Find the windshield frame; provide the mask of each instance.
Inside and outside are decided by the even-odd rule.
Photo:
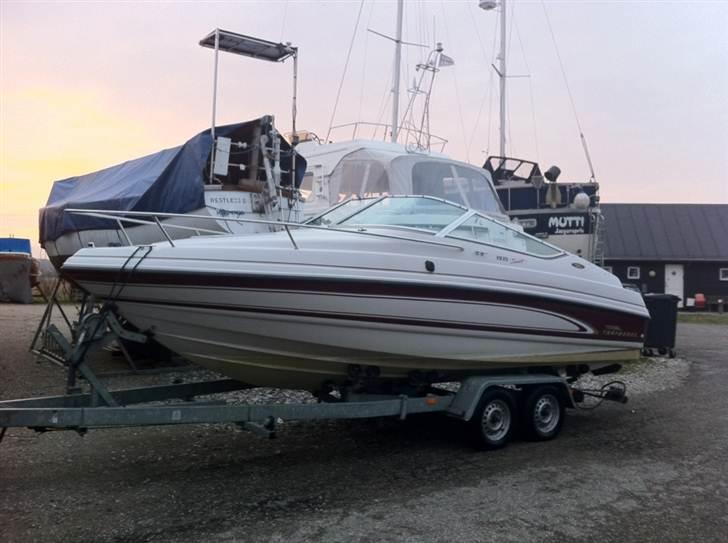
[[[425,195],[383,195],[378,197],[359,198],[351,197],[341,202],[321,213],[307,220],[303,224],[313,224],[330,213],[352,201],[371,200],[368,204],[361,207],[334,223],[326,225],[320,223],[320,227],[351,228],[376,227],[380,228],[403,229],[433,236],[437,238],[449,238],[474,244],[496,248],[536,258],[547,259],[559,258],[569,253],[562,249],[527,233],[511,224],[502,221],[481,211],[468,208],[464,205],[435,196]],[[343,224],[385,199],[426,199],[440,202],[460,209],[464,212],[439,230],[435,231],[431,229],[392,224]],[[555,254],[545,255],[521,250],[505,245],[459,236],[452,234],[457,228],[475,216],[485,219],[525,237],[530,238],[554,250]]]
[[[498,248],[537,258],[548,259],[560,258],[568,253],[565,250],[529,234],[515,227],[511,224],[505,223],[476,210],[470,210],[469,212],[455,220],[437,233],[435,237],[456,239],[490,247]],[[531,238],[540,243],[556,251],[554,254],[546,255],[521,250],[504,245],[475,239],[458,236],[452,233],[460,226],[475,216],[476,216],[493,222],[507,229],[515,232],[527,238]]]
[[[470,209],[460,204],[438,197],[426,195],[385,195],[377,198],[370,204],[359,209],[350,215],[342,219],[336,224],[340,226],[348,226],[355,227],[368,226],[389,227],[396,228],[398,227],[425,233],[437,235],[443,230],[448,228],[452,222],[447,224],[441,229],[436,231],[431,229],[421,228],[413,226],[378,224],[373,223],[369,224],[351,224],[347,225],[342,223],[350,220],[361,213],[383,200],[388,198],[395,199],[426,199],[440,202],[463,210],[463,214],[452,220],[457,222],[463,215],[467,215]]]
[[[342,221],[347,219],[359,212],[370,207],[381,200],[388,197],[388,195],[383,195],[378,197],[361,197],[352,196],[339,202],[333,206],[326,209],[322,212],[306,220],[301,224],[309,224],[313,225],[317,224],[316,221],[318,221],[325,216],[335,211],[345,205],[353,201],[358,201],[371,200],[371,202],[351,214],[346,216],[333,224],[338,225]],[[326,225],[318,224],[322,226],[328,226]]]

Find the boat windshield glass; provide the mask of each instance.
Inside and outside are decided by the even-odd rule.
[[[411,197],[387,197],[377,202],[365,209],[338,223],[346,226],[361,225],[383,225],[423,229],[438,232],[457,218],[463,215],[467,210],[457,205],[433,198]]]
[[[492,213],[503,213],[498,196],[484,174],[476,169],[443,161],[432,161],[417,162],[412,169],[412,175],[413,193],[438,197],[481,211]]]
[[[338,223],[362,208],[371,204],[375,200],[371,198],[361,199],[353,198],[329,210],[323,214],[306,221],[307,224],[314,225],[319,225],[326,226]]]
[[[562,251],[524,233],[484,216],[476,214],[466,220],[445,235],[452,237],[475,241],[498,246],[530,254],[549,257],[559,255]]]
[[[437,233],[441,236],[460,239],[486,245],[501,247],[506,249],[541,257],[553,257],[563,254],[562,250],[525,233],[518,228],[498,221],[454,203],[428,196],[384,196],[386,197],[349,200],[307,223],[312,225],[357,227],[364,226],[383,226],[411,228]]]

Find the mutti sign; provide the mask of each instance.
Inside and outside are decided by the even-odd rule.
[[[548,218],[548,222],[547,224],[549,233],[557,234],[568,233],[584,233],[586,226],[586,217],[582,215],[573,215],[565,216],[552,216]]]
[[[569,234],[586,234],[591,233],[591,222],[588,213],[571,213],[567,214],[559,213],[542,213],[540,214],[518,215],[517,219],[527,233],[541,237],[546,237],[550,235]]]

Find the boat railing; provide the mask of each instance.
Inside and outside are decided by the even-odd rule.
[[[163,223],[161,219],[191,219],[230,223],[243,223],[267,225],[283,229],[286,233],[294,249],[298,250],[299,246],[293,235],[292,229],[304,229],[343,233],[431,245],[455,249],[460,251],[464,249],[459,245],[438,241],[369,231],[361,227],[350,229],[274,220],[239,218],[229,218],[207,215],[109,210],[79,209],[69,208],[64,211],[71,214],[110,220],[115,221],[128,245],[135,246],[123,223],[157,226],[166,241],[174,248],[174,240],[167,229],[173,229],[189,231],[198,236],[202,234],[225,235],[230,235],[229,232],[169,223]]]
[[[357,139],[357,137],[362,137],[361,132],[368,128],[372,129],[371,139],[377,139],[380,128],[382,140],[386,140],[391,129],[391,125],[386,123],[380,123],[359,121],[332,126],[331,131],[335,130],[348,128],[352,130],[351,139]],[[424,136],[428,140],[430,148],[437,148],[436,151],[443,152],[449,140],[433,134],[425,134],[418,130],[404,124],[400,129],[400,135],[403,136],[402,142],[413,141],[419,142]]]

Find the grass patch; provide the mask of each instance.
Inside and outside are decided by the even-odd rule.
[[[678,322],[685,323],[707,324],[722,325],[728,325],[728,313],[718,314],[720,313],[692,313],[678,312]]]

